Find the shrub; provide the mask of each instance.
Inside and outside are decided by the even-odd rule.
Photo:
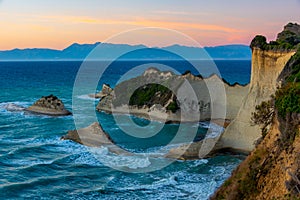
[[[267,133],[269,125],[271,125],[272,121],[273,121],[274,113],[275,113],[273,100],[269,100],[271,101],[263,102],[255,107],[255,112],[252,113],[252,115],[251,119],[252,123],[256,125],[260,125],[261,127],[262,132],[262,136],[265,137]]]
[[[251,48],[257,47],[263,50],[266,48],[267,44],[266,37],[261,35],[257,35],[252,41],[250,45]]]
[[[286,118],[284,117],[288,114],[286,113],[300,113],[300,83],[287,83],[285,86],[280,89],[276,91],[275,102],[275,106],[278,111],[278,113],[281,117]]]

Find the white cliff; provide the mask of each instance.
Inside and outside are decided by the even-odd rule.
[[[261,131],[258,125],[252,125],[251,120],[251,115],[255,110],[256,105],[258,105],[262,102],[268,100],[272,94],[274,94],[278,85],[277,80],[278,76],[282,71],[288,61],[295,52],[296,51],[286,51],[262,50],[258,48],[254,47],[252,50],[252,63],[251,80],[248,94],[245,98],[239,111],[236,118],[234,119],[226,129],[216,147],[217,148],[230,148],[238,150],[247,151],[247,152],[253,150],[255,146],[255,142],[261,137]]]

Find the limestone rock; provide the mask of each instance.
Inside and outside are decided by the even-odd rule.
[[[170,150],[166,155],[165,157],[169,158],[187,160],[196,159],[200,159],[208,157],[217,152],[214,152],[213,150],[220,137],[222,132],[223,132],[223,128],[215,124],[210,124],[212,125],[208,131],[204,139],[200,141],[189,143],[191,144],[185,144],[178,146],[180,147],[170,149]]]
[[[77,130],[72,130],[68,131],[67,135],[64,136],[60,139],[67,140],[71,140],[77,143],[92,147],[99,147],[103,145],[112,145],[113,143],[109,135],[103,131],[102,127],[97,123],[96,122],[87,127]]]
[[[288,52],[265,51],[258,48],[254,48],[252,54],[252,67],[250,87],[249,92],[244,101],[239,111],[237,116],[226,129],[219,142],[218,147],[227,148],[231,148],[244,151],[251,151],[255,147],[255,143],[261,136],[261,131],[258,125],[253,126],[251,123],[251,113],[255,111],[255,107],[264,101],[269,100],[270,96],[275,93],[277,84],[277,79],[279,75],[282,71],[288,61],[295,52],[294,51]]]
[[[51,94],[52,95],[46,96],[44,96],[38,100],[31,106],[26,109],[25,110],[30,112],[47,115],[54,116],[65,116],[73,114],[70,111],[66,110],[62,101],[57,97]]]
[[[105,97],[109,95],[113,92],[113,89],[107,84],[103,84],[102,89],[99,93],[93,94],[88,95],[93,98],[99,99],[100,97],[100,99]]]
[[[200,142],[194,142],[190,144],[184,144],[176,148],[172,148],[165,156],[167,158],[177,159],[182,160],[186,160],[199,159],[199,152],[202,145],[202,141],[198,141]]]
[[[115,144],[107,133],[103,130],[101,126],[98,122],[93,123],[87,127],[77,130],[70,130],[66,135],[61,137],[62,140],[70,140],[83,145],[90,147],[107,147],[110,152],[117,154],[127,155],[131,155],[131,153],[119,147]]]
[[[161,71],[152,67],[145,71],[142,75],[119,83],[109,95],[104,96],[103,95],[96,108],[99,111],[130,114],[138,116],[149,116],[153,112],[155,120],[164,121],[167,114],[167,121],[180,122],[188,122],[203,121],[211,119],[233,119],[237,114],[243,99],[247,94],[248,90],[248,86],[236,85],[231,85],[223,81],[218,75],[213,75],[207,78],[196,76],[187,71],[187,72],[181,75],[177,75],[169,71]],[[151,92],[155,91],[157,92],[147,96],[147,91]],[[148,99],[141,103],[140,99],[144,99],[145,95]],[[223,93],[227,94],[225,98],[221,98]],[[129,110],[123,110],[126,105]],[[212,91],[208,91],[209,86]],[[214,112],[211,111],[214,107]],[[150,100],[148,96],[151,96]],[[160,86],[155,86],[155,84]]]

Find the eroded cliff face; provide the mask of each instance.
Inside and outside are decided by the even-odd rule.
[[[222,185],[211,199],[255,199],[259,200],[268,199],[299,199],[300,182],[299,178],[300,156],[299,154],[300,150],[299,124],[300,120],[299,115],[292,114],[296,117],[290,117],[287,121],[275,117],[271,128],[266,137],[239,166],[233,173],[231,177]]]
[[[238,112],[244,98],[247,94],[249,85],[244,86],[236,84],[230,85],[226,83],[219,77],[215,75],[205,78],[193,75],[189,72],[182,75],[176,75],[170,72],[165,72],[154,68],[150,68],[145,71],[143,75],[137,77],[123,82],[118,85],[99,101],[96,110],[101,111],[120,113],[128,113],[128,107],[131,114],[148,119],[161,121],[174,122],[187,122],[204,121],[212,119],[227,119],[231,120],[235,118]],[[173,105],[176,101],[176,106]],[[98,93],[102,94],[103,92]]]
[[[244,100],[236,118],[232,122],[226,129],[216,147],[217,149],[226,148],[231,148],[237,150],[246,151],[248,152],[254,149],[256,141],[261,137],[261,131],[258,125],[251,125],[251,115],[255,110],[255,106],[260,104],[260,103],[269,99],[272,94],[274,94],[278,85],[277,80],[278,77],[289,60],[295,53],[295,51],[284,51],[262,50],[258,48],[254,47],[252,50],[252,65],[251,80],[248,94]]]

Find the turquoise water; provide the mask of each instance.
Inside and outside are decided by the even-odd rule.
[[[225,155],[212,158],[193,161],[176,161],[170,165],[160,170],[147,173],[131,173],[115,170],[100,162],[90,150],[85,147],[70,141],[59,140],[68,130],[75,129],[74,121],[72,116],[62,117],[50,117],[26,113],[22,111],[8,111],[7,106],[14,105],[26,107],[30,105],[40,97],[51,94],[55,94],[64,102],[67,109],[72,110],[72,91],[75,78],[81,62],[0,62],[0,69],[0,195],[0,199],[133,199],[206,199],[219,187],[243,158],[239,156]],[[140,152],[155,153],[157,149],[161,149],[175,136],[179,125],[166,125],[160,133],[151,138],[139,139],[126,135],[114,122],[112,116],[104,113],[97,113],[97,116],[105,131],[109,133],[115,142],[122,147],[132,152]],[[230,83],[238,82],[244,84],[249,82],[250,76],[250,61],[218,61],[217,64],[223,77]],[[148,159],[136,157],[125,157],[108,154],[106,149],[97,150],[103,161],[121,165],[129,169],[142,168],[148,166],[152,162],[165,162],[162,158]],[[103,78],[99,84],[99,89],[104,82],[114,85],[116,82],[132,63],[120,62],[115,68],[110,70]],[[206,124],[202,124],[198,131],[195,141],[203,138],[206,132]],[[186,70],[181,63],[171,63],[181,73]],[[134,121],[141,125],[145,125],[150,122],[135,117]],[[78,96],[77,98],[84,102],[94,101],[86,96]],[[189,127],[196,124],[187,124],[184,128],[188,134]],[[83,120],[90,117],[82,115]]]

